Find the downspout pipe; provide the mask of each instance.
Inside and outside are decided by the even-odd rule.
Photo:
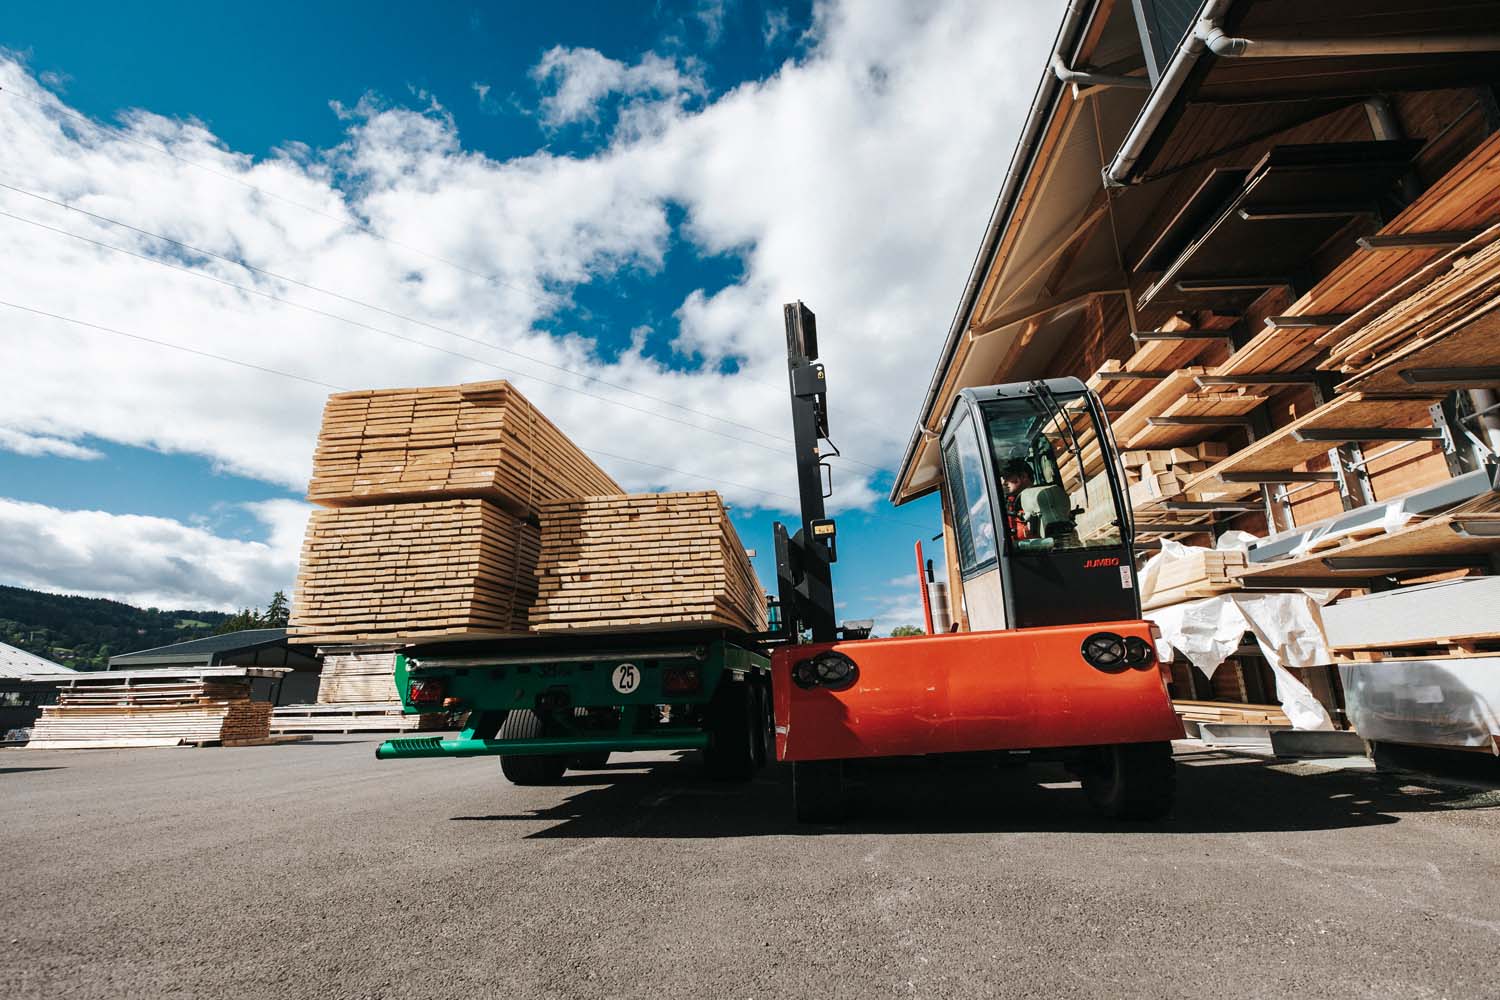
[[[1500,50],[1500,34],[1445,34],[1333,39],[1258,39],[1228,36],[1218,24],[1200,21],[1194,32],[1215,55],[1234,58],[1362,57],[1380,55],[1414,55],[1489,52]]]
[[[1145,77],[1099,73],[1094,71],[1069,68],[1061,53],[1054,51],[1051,61],[1051,66],[1054,74],[1062,83],[1089,88],[1101,88],[1117,87],[1150,90],[1150,80]]]

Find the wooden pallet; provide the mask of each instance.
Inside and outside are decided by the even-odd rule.
[[[1492,657],[1500,655],[1500,631],[1479,635],[1436,640],[1417,641],[1407,644],[1388,644],[1377,647],[1343,647],[1330,650],[1337,663],[1376,663],[1393,660],[1432,659],[1464,659],[1478,657]]]

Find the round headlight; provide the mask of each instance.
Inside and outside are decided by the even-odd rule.
[[[1146,666],[1153,660],[1153,651],[1150,644],[1145,640],[1137,636],[1130,636],[1125,638],[1125,659],[1131,666]]]
[[[1086,638],[1082,646],[1081,653],[1086,662],[1098,669],[1110,669],[1124,665],[1127,654],[1126,642],[1120,635],[1109,632],[1101,632],[1092,634]]]
[[[816,672],[818,683],[823,686],[836,689],[847,687],[853,683],[857,675],[857,667],[853,660],[841,653],[829,651],[814,658],[812,662]]]

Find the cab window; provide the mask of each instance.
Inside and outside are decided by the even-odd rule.
[[[944,447],[944,459],[961,572],[967,574],[996,561],[997,547],[994,523],[985,482],[982,456],[971,424],[967,416]]]

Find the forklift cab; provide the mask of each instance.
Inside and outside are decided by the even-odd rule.
[[[971,630],[978,631],[1138,619],[1141,612],[1133,574],[1131,527],[1119,459],[1100,400],[1076,377],[961,390],[942,435],[943,498],[956,545],[964,602]]]

